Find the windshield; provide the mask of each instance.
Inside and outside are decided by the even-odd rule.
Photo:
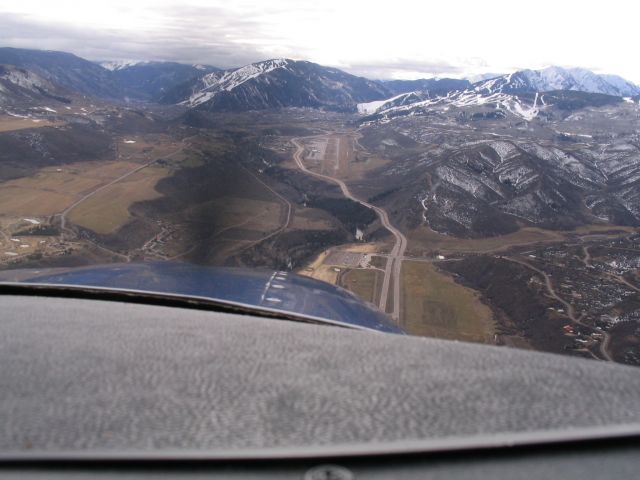
[[[0,4],[0,282],[128,289],[233,302],[271,313],[280,310],[365,329],[543,352],[640,367],[640,65],[627,49],[636,43],[638,5],[615,1],[606,8],[541,0],[525,11],[512,2],[448,2],[172,1],[55,2],[26,0]]]
[[[634,364],[640,363],[638,282],[640,206],[638,127],[639,74],[634,63],[607,52],[583,26],[566,25],[569,6],[549,18],[539,9],[526,24],[551,23],[581,44],[570,50],[558,35],[520,35],[516,12],[497,8],[490,13],[470,2],[456,25],[431,20],[451,16],[447,6],[383,9],[363,4],[280,2],[261,7],[249,2],[135,2],[68,4],[31,1],[3,5],[0,63],[0,260],[3,270],[156,261],[288,271],[344,287],[374,305],[410,334],[528,348]],[[625,44],[625,29],[616,27],[606,44]],[[585,7],[586,22],[601,24],[600,12]],[[490,15],[501,28],[484,28]],[[519,43],[502,42],[517,35]]]

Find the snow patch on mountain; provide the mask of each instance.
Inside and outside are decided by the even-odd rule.
[[[111,71],[115,71],[120,70],[138,65],[149,63],[149,62],[140,61],[132,60],[119,60],[117,61],[109,61],[99,62],[99,65],[106,69]]]
[[[42,88],[52,88],[52,85],[46,80],[30,71],[16,68],[5,68],[0,74],[0,79],[7,81],[17,86],[34,91],[37,87]]]
[[[201,80],[202,88],[194,93],[186,100],[181,103],[193,107],[205,103],[218,93],[225,91],[231,91],[246,82],[277,69],[286,68],[290,61],[287,59],[275,59],[248,65],[237,69],[221,72],[215,72],[205,75]]]
[[[559,90],[566,90],[579,91],[617,96],[632,96],[640,94],[640,87],[616,75],[600,75],[584,68],[565,68],[552,66],[541,70],[524,70],[475,83],[472,88],[477,92],[482,92],[487,94],[518,91],[525,92],[543,92]]]
[[[357,106],[358,113],[365,115],[373,114],[380,110],[385,110],[392,107],[397,103],[403,103],[397,101],[406,99],[415,94],[412,92],[408,93],[404,93],[388,99],[363,103],[359,103]]]
[[[497,109],[502,109],[528,121],[534,119],[540,112],[537,94],[532,103],[528,103],[519,97],[505,93],[495,93],[488,95],[472,90],[450,92],[446,95],[406,104],[397,105],[397,101],[402,95],[378,102],[371,102],[367,104],[359,104],[360,113],[369,115],[376,114],[389,116],[422,108],[441,107],[446,108],[450,106],[461,107],[492,105]]]

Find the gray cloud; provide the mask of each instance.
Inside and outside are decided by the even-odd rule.
[[[233,67],[261,59],[254,47],[229,40],[238,33],[238,28],[248,30],[258,26],[245,21],[231,25],[221,21],[219,15],[212,31],[203,31],[196,28],[195,21],[183,20],[174,25],[170,29],[154,32],[126,33],[116,30],[88,30],[83,28],[41,23],[19,15],[5,14],[0,22],[0,43],[4,46],[8,46],[68,51],[82,57],[94,60],[117,60],[121,59],[178,61],[188,63],[208,63],[223,67]]]
[[[351,63],[344,69],[351,73],[373,79],[387,79],[397,77],[402,77],[404,72],[408,75],[414,74],[420,72],[427,76],[447,76],[460,77],[467,73],[467,68],[462,65],[455,65],[445,62],[419,62],[412,60],[403,60],[398,59],[387,62],[373,64],[369,63]]]
[[[167,5],[159,8],[159,13],[168,20],[166,27],[152,31],[131,32],[114,28],[98,30],[52,23],[44,23],[22,15],[4,13],[0,21],[0,46],[7,46],[67,51],[94,61],[111,60],[151,60],[209,64],[224,68],[231,68],[277,56],[269,51],[269,46],[282,44],[277,32],[266,32],[259,16],[281,13],[278,9],[261,9],[255,15],[249,14],[241,18],[222,8]],[[427,75],[446,75],[461,76],[465,71],[463,66],[440,62],[418,62],[406,59],[394,59],[389,61],[370,63],[355,63],[339,66],[350,73],[376,79],[392,78],[402,72],[423,72]],[[300,59],[308,58],[305,51],[299,48],[281,48],[278,53]],[[295,13],[299,15],[313,17],[317,6]]]
[[[594,70],[640,79],[639,67],[623,55],[611,55],[619,45],[633,45],[638,6],[622,8],[627,14],[620,16],[616,8],[603,9],[582,5],[580,22],[574,22],[574,6],[553,0],[538,0],[554,9],[554,15],[548,16],[549,9],[540,5],[526,16],[527,24],[522,23],[517,9],[513,9],[508,0],[499,0],[491,10],[472,0],[464,0],[454,9],[445,2],[418,2],[406,0],[391,4],[382,0],[272,0],[267,3],[248,0],[119,0],[78,2],[70,0],[21,0],[17,2],[0,2],[0,45],[68,51],[92,60],[168,60],[189,63],[206,63],[225,68],[237,67],[254,61],[283,56],[320,62],[371,78],[413,77],[417,75],[462,76],[490,71],[512,71],[518,67],[539,68],[552,64],[563,66],[592,66]],[[527,25],[545,25],[544,34],[533,34]],[[621,6],[623,0],[612,0]]]

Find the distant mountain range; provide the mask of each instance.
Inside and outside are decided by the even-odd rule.
[[[581,92],[619,97],[635,97],[640,95],[640,87],[616,75],[600,75],[584,69],[552,67],[541,70],[524,70],[472,83],[463,79],[438,78],[411,80],[374,81],[309,62],[286,59],[273,59],[223,71],[209,65],[191,65],[172,62],[105,62],[98,64],[64,52],[0,48],[0,65],[6,65],[2,82],[4,92],[0,99],[5,104],[22,99],[34,99],[43,92],[34,87],[28,93],[20,84],[20,74],[12,68],[18,68],[38,78],[39,88],[54,97],[66,98],[74,94],[118,100],[130,99],[182,105],[188,108],[210,111],[240,111],[290,107],[307,107],[349,112],[359,111],[366,115],[397,115],[434,105],[465,106],[491,104],[527,119],[535,118],[544,99],[551,101],[552,96],[528,97],[536,93],[564,91]]]
[[[150,101],[155,101],[158,97],[176,86],[204,74],[220,70],[215,67],[206,65],[190,65],[171,62],[111,62],[95,63],[65,52],[33,50],[10,48],[0,48],[0,65],[14,66],[30,72],[48,82],[48,90],[64,90],[68,94],[72,93],[94,97],[118,100],[130,99]],[[13,100],[26,99],[24,92]],[[9,96],[5,94],[5,104]]]
[[[151,101],[156,100],[175,87],[205,74],[221,70],[215,67],[207,65],[192,65],[173,62],[101,62],[100,65],[110,71],[123,90],[126,96],[136,99]]]
[[[471,81],[464,79],[440,78],[431,78],[429,79],[407,80],[392,80],[382,81],[383,85],[393,93],[398,94],[417,91],[428,92],[431,94],[445,94],[450,91],[463,90],[471,86]]]
[[[616,75],[599,75],[585,69],[577,68],[566,69],[553,66],[540,70],[524,70],[486,80],[473,84],[473,90],[484,93],[530,93],[562,90],[579,91],[591,93],[597,93],[616,96],[628,97],[640,94],[640,87]]]
[[[290,107],[302,107],[323,108],[342,111],[354,111],[358,103],[380,99],[391,94],[390,90],[380,83],[348,74],[338,69],[326,67],[306,61],[296,61],[288,59],[275,59],[252,64],[236,69],[210,73],[177,87],[161,98],[162,103],[180,103],[189,107],[212,111],[235,111]]]
[[[462,88],[434,94],[426,89],[397,95],[385,100],[358,105],[358,112],[377,118],[416,114],[435,107],[483,107],[489,110],[474,114],[499,118],[511,114],[526,120],[531,120],[539,115],[546,107],[555,106],[562,110],[573,110],[587,106],[598,106],[619,102],[624,98],[637,100],[640,91],[640,87],[616,75],[599,75],[584,69],[565,69],[558,67],[551,67],[541,70],[525,70],[480,81]]]
[[[0,48],[0,64],[16,66],[30,71],[55,85],[83,95],[105,98],[123,98],[123,90],[111,73],[96,63],[86,60],[69,53],[53,51],[33,50],[10,48]]]

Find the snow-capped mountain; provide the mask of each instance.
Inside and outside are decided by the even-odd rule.
[[[423,98],[420,92],[412,92],[408,93],[404,93],[389,99],[357,104],[358,113],[366,115],[371,115],[380,112],[385,112],[393,108],[400,107],[408,105],[412,105],[423,100]]]
[[[144,100],[153,100],[179,85],[189,81],[204,74],[221,70],[210,65],[192,65],[173,62],[154,62],[121,61],[119,62],[102,62],[101,65],[111,71],[112,75],[121,87],[127,97]]]
[[[573,110],[587,106],[599,106],[619,102],[624,98],[629,101],[640,93],[639,87],[615,75],[598,75],[584,69],[565,69],[558,67],[550,67],[543,70],[524,70],[478,82],[463,90],[454,90],[434,95],[416,92],[410,97],[397,96],[381,101],[359,104],[358,111],[363,114],[384,117],[421,113],[429,109],[456,107],[484,107],[487,112],[473,112],[474,115],[481,115],[485,118],[504,118],[508,113],[529,121],[555,106],[563,110]]]
[[[148,62],[132,60],[117,60],[115,61],[108,61],[96,62],[101,66],[106,69],[110,71],[115,71],[134,66],[146,63]]]
[[[552,66],[541,70],[524,70],[475,83],[472,87],[474,91],[487,94],[498,93],[510,93],[525,92],[530,93],[563,90],[579,91],[625,97],[633,96],[640,94],[640,87],[616,75],[599,75],[585,69],[577,68],[566,69],[561,67]]]
[[[548,121],[534,129],[516,127],[506,130],[501,122],[478,124],[466,110],[431,111],[430,117],[406,116],[368,125],[363,130],[362,143],[371,151],[387,157],[392,161],[375,173],[386,190],[374,200],[391,211],[397,224],[413,228],[419,224],[425,224],[435,231],[449,235],[476,237],[514,232],[524,224],[566,229],[600,220],[619,225],[640,226],[640,150],[633,142],[634,135],[613,138],[602,131],[619,132],[619,126],[631,124],[630,132],[634,131],[637,122],[624,113],[637,109],[620,101],[618,105],[602,109],[586,109],[559,120]],[[598,95],[581,92],[565,92],[571,95]]]
[[[165,95],[160,99],[165,103],[180,103],[189,107],[202,110],[235,111],[290,107],[304,107],[323,108],[342,111],[355,111],[358,103],[381,99],[391,96],[390,91],[378,83],[348,74],[338,69],[326,67],[306,61],[296,61],[288,59],[274,59],[247,65],[237,69],[210,73],[179,86]]]
[[[568,112],[587,107],[598,107],[620,103],[624,101],[622,97],[593,93],[565,90],[542,93],[512,93],[477,91],[473,89],[450,92],[446,95],[431,97],[420,92],[400,95],[386,100],[359,104],[358,112],[367,116],[362,120],[369,121],[405,116],[448,111],[452,107],[459,109],[462,115],[468,115],[475,119],[504,119],[510,116],[516,119],[531,121],[539,116],[548,117],[561,112]],[[625,100],[633,101],[626,96]]]

